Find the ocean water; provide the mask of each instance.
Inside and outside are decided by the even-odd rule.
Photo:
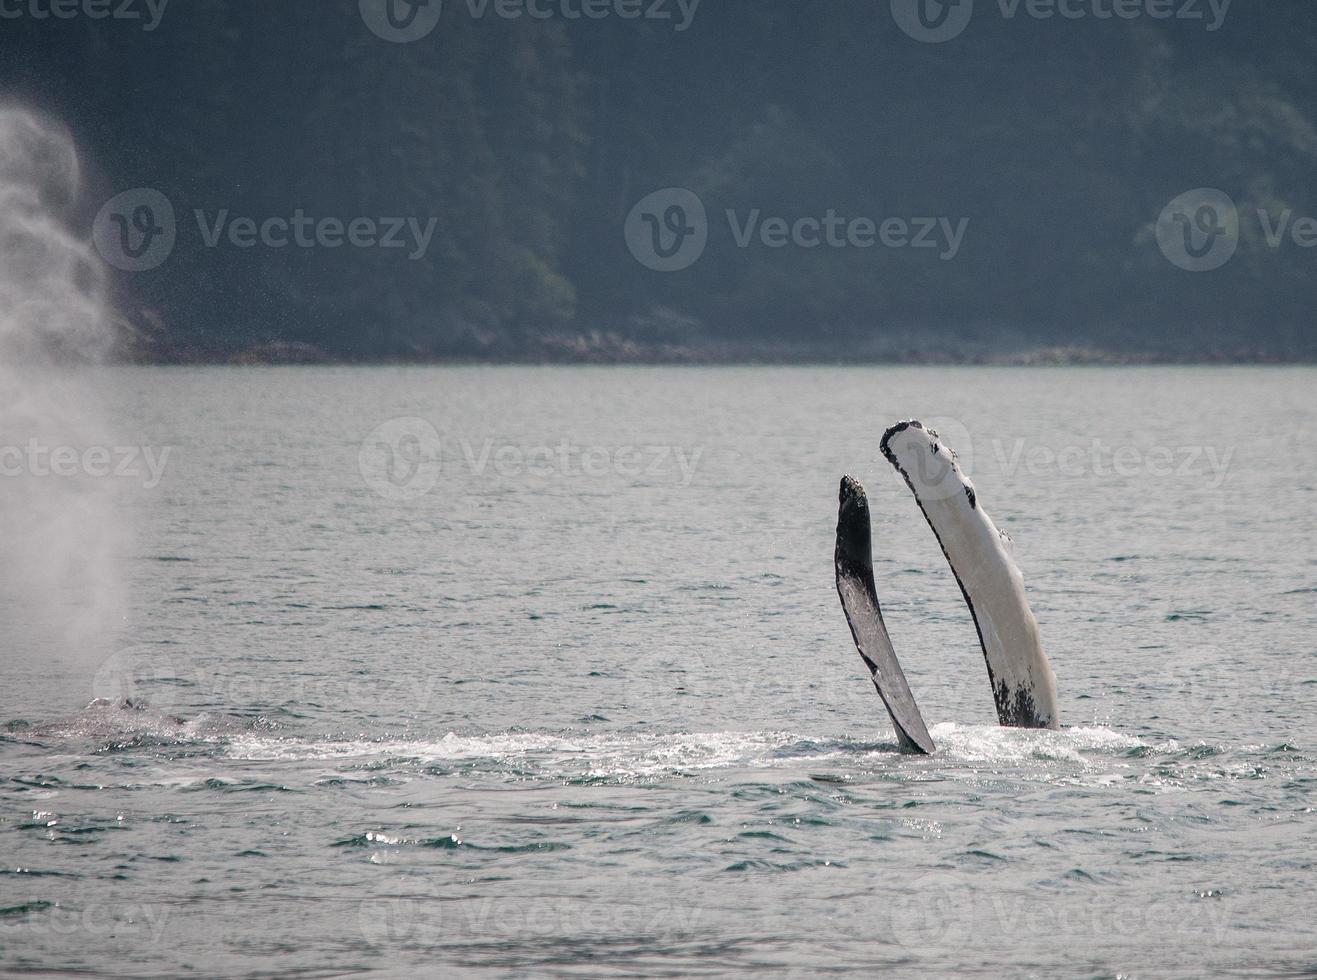
[[[492,975],[1296,976],[1317,973],[1317,615],[1317,370],[1253,368],[460,368],[121,368],[91,378],[120,446],[148,446],[164,472],[111,477],[128,541],[109,572],[124,602],[94,641],[70,650],[52,639],[61,607],[0,606],[0,972],[157,976]],[[1061,731],[999,729],[973,623],[929,528],[877,445],[884,426],[923,417],[959,452],[986,510],[1011,536],[1059,683]],[[850,638],[831,580],[837,482],[848,471],[867,485],[874,517],[875,574],[893,642],[939,750],[929,758],[903,757]]]

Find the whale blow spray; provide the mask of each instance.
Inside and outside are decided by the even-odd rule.
[[[66,130],[27,111],[0,106],[0,671],[7,681],[0,689],[0,717],[29,707],[39,691],[63,704],[88,690],[90,674],[111,650],[123,617],[123,593],[116,563],[127,542],[115,481],[87,463],[112,444],[99,391],[106,383],[105,371],[96,369],[112,350],[116,334],[103,267],[84,241],[69,231],[81,184],[78,154]]]

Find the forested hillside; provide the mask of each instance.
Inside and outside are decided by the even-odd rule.
[[[1113,0],[1084,0],[1081,17],[1036,16],[1004,0],[979,0],[963,34],[929,44],[901,30],[887,0],[709,0],[623,18],[614,2],[598,20],[575,16],[581,0],[541,0],[545,18],[503,16],[477,0],[448,0],[433,31],[403,43],[370,30],[357,0],[173,0],[150,31],[142,20],[35,17],[26,1],[0,23],[0,95],[64,121],[83,152],[87,198],[76,220],[89,230],[101,205],[123,190],[154,187],[174,205],[178,239],[167,259],[149,271],[114,270],[119,305],[136,333],[130,356],[161,359],[256,357],[595,359],[741,357],[999,358],[1064,347],[1066,356],[1310,359],[1317,347],[1312,325],[1317,254],[1303,221],[1317,215],[1317,5],[1301,0],[1209,6],[1148,0],[1140,17],[1098,16]],[[623,232],[634,204],[672,186],[692,191],[707,209],[707,243],[696,261],[668,273],[638,259]],[[1172,198],[1199,187],[1220,189],[1236,207],[1237,251],[1218,268],[1187,270],[1158,245],[1157,220]],[[412,218],[404,248],[234,242],[231,221]],[[1179,9],[1187,16],[1152,17],[1149,10]],[[662,210],[644,219],[664,231]]]

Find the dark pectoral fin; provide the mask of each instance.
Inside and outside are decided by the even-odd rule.
[[[842,483],[835,564],[837,590],[856,645],[877,690],[891,717],[902,751],[928,754],[934,751],[934,746],[893,649],[884,624],[873,580],[868,507],[863,488],[848,476]]]

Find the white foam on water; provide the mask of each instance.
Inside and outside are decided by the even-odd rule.
[[[1085,753],[1108,753],[1139,745],[1138,740],[1108,729],[1086,728],[1055,732],[943,723],[933,729],[940,751],[926,760],[897,754],[894,742],[890,748],[781,731],[745,732],[647,733],[625,732],[575,733],[516,732],[464,735],[451,732],[438,740],[339,740],[311,741],[253,733],[229,739],[224,750],[227,757],[249,761],[352,761],[406,759],[424,763],[490,761],[498,764],[532,768],[550,774],[576,774],[591,777],[631,776],[642,777],[678,772],[738,768],[798,768],[827,763],[874,769],[921,765],[943,766],[948,762],[1011,764],[1050,761],[1086,766]]]
[[[1137,739],[1111,729],[1099,727],[1081,727],[1059,730],[1027,729],[977,725],[968,726],[950,722],[935,724],[931,731],[941,756],[960,761],[999,764],[1013,764],[1050,760],[1083,764],[1087,761],[1084,753],[1108,753],[1126,750],[1143,744]]]
[[[455,762],[483,760],[512,763],[542,763],[547,769],[562,763],[575,770],[603,774],[746,765],[770,764],[772,752],[803,741],[801,736],[786,732],[638,733],[570,733],[514,732],[464,736],[451,732],[437,740],[342,740],[314,741],[258,735],[238,736],[229,741],[225,753],[233,758],[255,761],[405,758],[426,762]]]

